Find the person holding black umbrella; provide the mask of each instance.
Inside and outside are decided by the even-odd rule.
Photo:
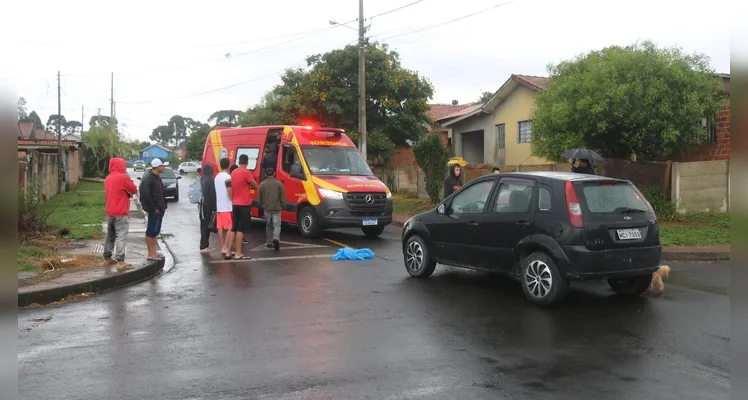
[[[572,172],[576,173],[585,174],[596,175],[595,171],[589,161],[593,159],[602,161],[603,157],[597,152],[583,148],[576,148],[565,151],[562,155],[563,157],[571,159],[572,168]],[[578,166],[574,167],[574,163],[578,160]]]
[[[572,159],[572,172],[576,173],[585,174],[596,175],[594,168],[591,165],[588,159],[579,159],[576,166],[574,166],[575,159]]]

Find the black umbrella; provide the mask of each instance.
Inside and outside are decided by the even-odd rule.
[[[594,151],[588,149],[582,148],[576,148],[565,151],[562,155],[562,157],[572,159],[593,160],[597,160],[601,161],[605,159],[601,155]]]

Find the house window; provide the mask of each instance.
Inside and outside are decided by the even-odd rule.
[[[505,127],[505,124],[497,124],[496,127],[496,140],[497,146],[496,159],[495,161],[496,165],[505,165],[506,157]]]
[[[518,121],[518,143],[531,143],[532,121]]]

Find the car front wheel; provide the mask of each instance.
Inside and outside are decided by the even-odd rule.
[[[521,269],[521,273],[523,290],[527,299],[533,303],[542,306],[550,306],[563,300],[568,290],[568,282],[560,273],[553,259],[547,254],[543,252],[536,252],[531,254],[522,262]]]
[[[319,222],[316,214],[314,210],[309,206],[303,208],[299,214],[298,219],[298,224],[301,235],[306,238],[313,238],[318,236],[321,230],[319,226]]]
[[[416,278],[427,278],[432,275],[437,265],[436,261],[432,256],[428,247],[423,239],[418,235],[413,235],[407,240],[403,249],[404,255],[404,261],[407,272],[412,276]]]
[[[642,275],[628,278],[614,279],[608,279],[608,284],[617,294],[625,296],[636,296],[646,291],[651,283],[653,274]]]

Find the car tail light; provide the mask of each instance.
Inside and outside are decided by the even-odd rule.
[[[571,225],[576,228],[583,228],[584,224],[581,207],[577,196],[576,191],[571,180],[566,182],[565,190],[567,206],[567,209]]]
[[[648,200],[639,189],[635,187],[635,189],[638,193],[638,194],[646,203],[651,210],[653,210],[653,208]]]

